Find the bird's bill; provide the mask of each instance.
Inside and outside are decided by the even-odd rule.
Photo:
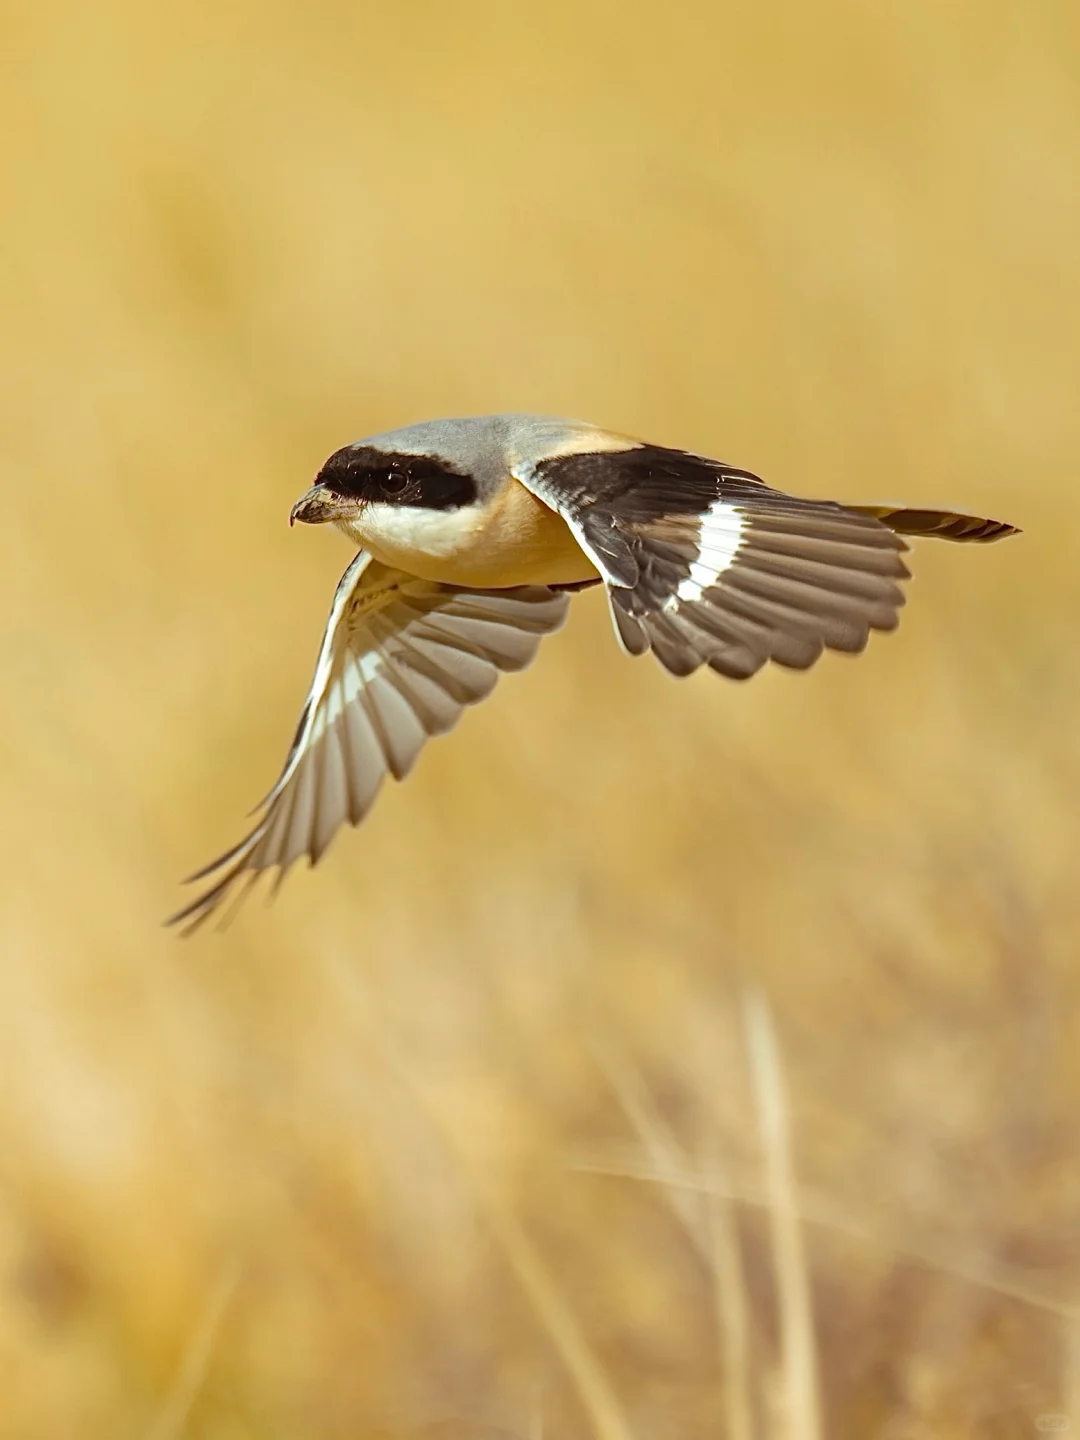
[[[340,495],[321,484],[315,484],[294,505],[290,513],[290,526],[298,520],[303,523],[314,524],[328,523],[355,515],[357,506],[355,498]]]

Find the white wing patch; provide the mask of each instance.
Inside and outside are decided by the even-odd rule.
[[[690,566],[690,573],[663,608],[676,611],[681,603],[700,600],[705,591],[715,585],[720,576],[734,561],[741,547],[746,528],[746,519],[737,507],[722,500],[716,500],[702,516],[698,543],[699,549],[698,557]]]
[[[489,695],[501,673],[523,669],[533,659],[542,636],[558,629],[565,619],[570,596],[536,585],[498,591],[468,590],[428,582],[390,568],[361,552],[348,567],[337,588],[308,698],[281,776],[261,806],[262,816],[246,839],[192,877],[191,881],[213,877],[212,887],[170,919],[190,933],[265,871],[277,869],[277,883],[302,854],[315,864],[342,823],[357,824],[367,814],[387,774],[399,780],[407,776],[427,739],[451,729],[464,709]]]

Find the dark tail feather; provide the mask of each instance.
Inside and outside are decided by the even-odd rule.
[[[921,536],[961,542],[991,542],[1019,533],[1018,527],[1002,522],[950,512],[877,506],[852,505],[845,507],[856,513],[874,517],[895,533],[902,535]]]

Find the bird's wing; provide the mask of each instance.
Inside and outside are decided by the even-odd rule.
[[[606,581],[614,625],[625,648],[635,656],[650,649],[671,673],[684,676],[704,665],[733,678],[746,679],[770,659],[793,668],[808,668],[826,648],[856,652],[865,647],[870,631],[894,629],[904,598],[898,585],[910,574],[900,554],[908,548],[897,532],[988,540],[1013,531],[1013,527],[937,512],[851,507],[793,497],[772,489],[752,474],[694,454],[641,444],[622,450],[562,455],[516,465],[516,478],[563,516]]]
[[[558,629],[565,620],[569,597],[538,585],[495,591],[461,589],[429,582],[389,568],[360,551],[347,569],[337,588],[309,693],[281,776],[260,807],[261,819],[240,843],[189,879],[213,879],[211,887],[169,920],[191,932],[217,911],[242,880],[253,881],[262,871],[277,868],[279,880],[302,854],[315,864],[342,823],[357,824],[368,812],[387,773],[400,780],[409,772],[427,738],[450,730],[465,708],[489,695],[500,673],[521,670],[531,662],[543,636]]]

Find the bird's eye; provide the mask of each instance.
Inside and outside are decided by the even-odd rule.
[[[392,467],[386,471],[380,480],[380,487],[384,494],[391,496],[399,496],[405,491],[409,484],[410,478],[408,471],[397,467]]]

